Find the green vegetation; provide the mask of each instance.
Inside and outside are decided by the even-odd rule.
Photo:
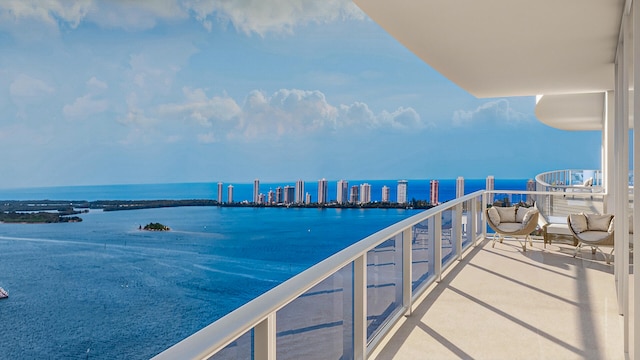
[[[164,225],[160,223],[150,223],[146,225],[145,225],[143,229],[143,230],[152,231],[169,231],[170,229],[169,227]]]
[[[64,216],[59,213],[43,212],[0,212],[0,222],[9,223],[51,223],[74,222],[81,222],[82,218],[75,216]]]

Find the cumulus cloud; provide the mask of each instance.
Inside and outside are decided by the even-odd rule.
[[[205,130],[197,136],[199,142],[214,142],[225,138],[248,141],[267,138],[271,139],[292,136],[296,137],[317,134],[325,135],[338,131],[365,131],[371,129],[386,129],[401,131],[421,129],[427,126],[414,109],[401,107],[394,111],[383,111],[376,114],[364,103],[359,102],[349,105],[331,105],[322,92],[296,89],[281,89],[270,95],[260,90],[251,91],[241,105],[227,95],[208,97],[203,89],[184,88],[183,93],[185,98],[183,102],[175,104],[166,104],[157,108],[158,116],[168,121],[178,119]]]
[[[108,101],[98,97],[109,87],[106,83],[99,80],[94,76],[87,81],[86,86],[88,90],[86,94],[75,99],[72,104],[68,104],[63,107],[63,114],[68,118],[74,118],[78,119],[87,117],[94,114],[106,111],[108,107]]]
[[[39,0],[5,0],[0,3],[0,14],[1,18],[18,22],[25,20],[34,20],[57,27],[59,21],[64,23],[72,28],[76,28],[92,7],[93,0],[49,0],[45,1]]]
[[[453,115],[452,121],[454,126],[466,126],[481,122],[492,122],[515,123],[528,119],[526,115],[517,111],[511,107],[509,101],[506,99],[498,99],[498,100],[487,102],[479,106],[474,110],[456,110]]]
[[[159,114],[165,116],[179,116],[185,119],[193,120],[195,123],[205,127],[211,127],[213,121],[227,121],[237,116],[241,113],[241,109],[233,99],[227,96],[216,96],[208,98],[203,89],[192,89],[185,86],[183,93],[185,97],[185,102],[178,104],[169,104],[161,105],[158,110]]]
[[[304,25],[310,23],[325,23],[342,19],[363,19],[364,15],[358,7],[350,0],[326,0],[322,1],[310,0],[272,0],[268,1],[260,0],[187,0],[183,3],[185,8],[192,12],[197,20],[201,21],[206,28],[211,30],[213,20],[231,23],[237,30],[248,34],[255,33],[263,36],[268,32],[283,33],[291,33],[296,26]]]
[[[212,31],[214,23],[230,24],[239,32],[263,36],[268,33],[291,33],[295,27],[311,23],[325,23],[342,19],[365,19],[363,12],[350,0],[268,0],[169,0],[135,1],[57,0],[5,0],[0,3],[0,19],[5,23],[11,22],[16,24],[23,20],[34,20],[52,27],[67,26],[75,29],[82,21],[91,22],[107,28],[121,28],[132,31],[154,28],[160,21],[178,21],[193,18],[201,23],[207,30]]]

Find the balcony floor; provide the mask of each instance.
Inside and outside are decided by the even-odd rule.
[[[624,359],[623,344],[623,317],[618,314],[613,272],[613,264],[607,266],[601,253],[594,256],[587,247],[576,259],[572,257],[573,246],[553,243],[544,249],[541,241],[534,241],[534,248],[523,253],[517,241],[507,239],[503,244],[497,243],[493,249],[487,239],[466,254],[464,259],[424,296],[424,301],[414,306],[413,314],[396,325],[396,332],[377,348],[372,358],[381,359],[600,359]]]

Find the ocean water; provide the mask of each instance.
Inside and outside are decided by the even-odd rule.
[[[9,291],[10,298],[0,301],[0,323],[4,325],[0,337],[0,357],[10,359],[146,359],[156,354],[289,278],[336,252],[371,234],[418,212],[419,210],[184,207],[111,212],[93,211],[81,215],[85,221],[78,223],[44,224],[0,224],[0,285]],[[0,199],[45,199],[89,200],[106,199],[211,198],[211,187],[206,184],[169,184],[165,185],[147,185],[5,190],[0,191]],[[160,222],[173,228],[171,232],[145,232],[137,229],[148,222]],[[524,189],[524,180],[508,185],[515,189]]]

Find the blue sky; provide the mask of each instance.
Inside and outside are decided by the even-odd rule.
[[[534,119],[534,98],[476,99],[437,73],[392,38],[349,1],[255,0],[235,1],[211,0],[107,1],[85,0],[3,0],[0,4],[0,151],[1,188],[70,185],[191,182],[218,182],[284,181],[328,179],[428,179],[464,177],[533,178],[537,173],[562,168],[600,168],[600,132],[568,132],[549,128]]]

